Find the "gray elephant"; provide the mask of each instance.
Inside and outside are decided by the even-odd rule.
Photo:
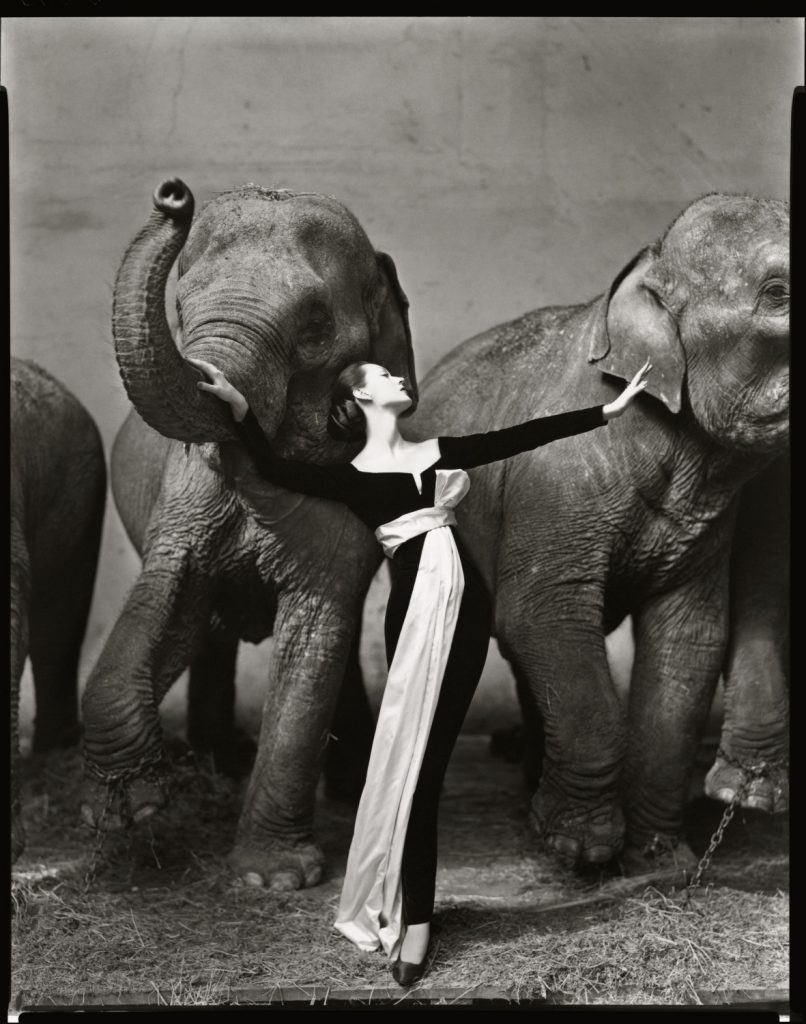
[[[244,877],[282,889],[317,883],[324,861],[312,835],[315,790],[331,728],[348,758],[341,761],[341,784],[361,788],[373,721],[359,679],[355,642],[363,597],[381,558],[373,534],[342,505],[295,494],[261,480],[235,434],[230,416],[219,401],[195,388],[201,374],[185,361],[171,336],[164,310],[166,279],[178,254],[177,304],[183,354],[212,361],[243,393],[280,455],[324,463],[353,458],[356,448],[330,441],[325,428],[332,386],[341,369],[356,360],[373,360],[406,377],[416,401],[416,380],[405,298],[390,256],[375,251],[354,216],[330,196],[247,186],[215,196],[192,222],[194,199],[183,182],[171,179],[156,189],[152,217],[128,248],[116,280],[112,326],[121,376],[134,407],[114,443],[111,467],[114,496],[127,531],[143,557],[142,571],[88,681],[82,701],[87,778],[81,814],[88,825],[117,829],[154,813],[165,800],[158,704],[181,672],[191,665],[189,734],[196,746],[226,752],[231,724],[237,642],[275,637],[256,756],[230,861]],[[353,712],[338,714],[337,699],[346,668]]]
[[[540,783],[532,801],[532,818],[541,835],[565,861],[578,864],[608,862],[621,848],[626,869],[640,872],[671,857],[681,864],[694,858],[680,836],[688,776],[724,659],[729,632],[729,559],[740,490],[788,447],[788,207],[779,201],[711,193],[688,206],[655,244],[641,251],[615,279],[607,294],[580,306],[543,308],[485,332],[454,348],[421,382],[421,403],[413,425],[418,437],[494,429],[540,415],[609,401],[648,357],[653,362],[647,391],[630,414],[590,436],[574,438],[473,471],[471,492],[458,510],[459,528],[495,596],[495,633],[533,715],[545,732],[545,755]],[[610,678],[603,637],[628,615],[633,617],[636,650],[626,722]],[[755,749],[762,749],[770,724],[759,720]]]
[[[92,598],[105,507],[106,471],[102,442],[96,425],[80,401],[50,374],[31,361],[12,357],[10,368],[11,487],[10,616],[12,799],[12,862],[24,849],[25,837],[20,808],[18,772],[19,744],[19,690],[26,658],[30,656],[35,694],[35,716],[32,749],[37,753],[79,742],[77,668]]]
[[[705,779],[704,791],[709,797],[730,804],[744,783],[746,787],[739,805],[776,814],[789,809],[789,696],[788,655],[789,649],[790,473],[789,458],[784,456],[742,487],[730,558],[729,632],[722,672],[724,695],[720,741],[715,761]],[[491,753],[514,763],[522,762],[526,784],[531,791],[537,788],[542,767],[543,745],[542,726],[529,701],[519,688],[522,699],[522,724],[493,734]]]
[[[723,671],[724,687],[724,717],[719,748],[714,765],[705,778],[705,794],[728,803],[733,799],[743,782],[748,784],[740,805],[774,813],[786,811],[789,805],[788,765],[789,761],[789,695],[788,691],[790,522],[790,460],[784,456],[743,488],[733,543],[730,576],[730,631]]]

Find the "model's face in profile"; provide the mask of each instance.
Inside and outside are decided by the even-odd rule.
[[[381,408],[393,409],[399,411],[409,407],[412,400],[404,385],[404,378],[391,375],[386,368],[377,364],[364,364],[365,380],[363,388],[354,390],[355,397],[361,402],[371,401],[375,405]]]

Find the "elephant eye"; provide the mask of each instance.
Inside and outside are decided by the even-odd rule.
[[[644,281],[641,286],[645,294],[647,294],[655,304],[668,313],[671,312],[663,296],[659,287],[648,282]]]
[[[328,341],[332,338],[333,330],[333,320],[325,308],[317,307],[309,315],[302,332],[302,338],[305,343],[312,345],[318,345]]]
[[[787,284],[783,279],[773,278],[764,283],[762,287],[755,307],[762,312],[766,310],[779,311],[788,303],[789,297],[789,289]]]

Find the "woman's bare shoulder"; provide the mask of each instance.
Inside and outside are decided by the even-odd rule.
[[[440,458],[439,443],[437,437],[421,441],[407,441],[399,450],[398,456],[393,459],[368,457],[361,451],[351,463],[355,468],[365,472],[421,472]]]

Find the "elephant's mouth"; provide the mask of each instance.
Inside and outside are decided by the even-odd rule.
[[[735,442],[737,447],[748,450],[770,451],[785,445],[789,436],[789,408],[788,404],[782,408],[757,415],[747,419],[737,431]]]

